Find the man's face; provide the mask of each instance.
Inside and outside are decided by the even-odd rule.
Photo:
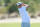
[[[22,6],[22,4],[18,5],[18,8],[21,8]]]

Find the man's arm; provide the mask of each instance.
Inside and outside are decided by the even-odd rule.
[[[26,7],[29,8],[29,5]]]
[[[24,7],[29,8],[29,5],[25,4],[23,4]]]

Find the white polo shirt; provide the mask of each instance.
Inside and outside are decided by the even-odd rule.
[[[30,22],[30,18],[26,10],[27,6],[23,6],[25,7],[18,8],[20,15],[22,19],[22,22]]]

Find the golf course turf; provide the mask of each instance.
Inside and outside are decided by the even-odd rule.
[[[0,23],[0,27],[21,27],[21,23]],[[31,23],[31,27],[40,27],[40,23]]]

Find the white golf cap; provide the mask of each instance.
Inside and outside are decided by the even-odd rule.
[[[23,4],[22,3],[22,2],[18,2],[17,5]]]

